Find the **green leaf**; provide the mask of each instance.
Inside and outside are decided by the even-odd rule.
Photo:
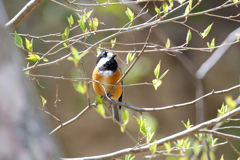
[[[166,74],[168,73],[169,69],[167,70],[160,76],[159,80],[160,80],[165,77]]]
[[[152,145],[150,145],[149,149],[152,154],[155,154],[157,147],[156,139]]]
[[[43,106],[42,104],[42,107],[44,107],[47,102],[47,100],[45,100],[45,98],[41,96]]]
[[[72,53],[74,58],[77,59],[78,59],[78,54],[79,56],[77,49],[72,46],[71,45],[70,49]]]
[[[28,58],[25,59],[35,62],[39,60],[40,58],[41,57],[35,54],[30,54],[29,53]]]
[[[66,39],[68,39],[69,33],[69,29],[70,28],[66,27],[64,32]]]
[[[132,160],[136,157],[134,156],[133,156],[130,154],[126,155],[125,156],[125,160]]]
[[[124,110],[124,112],[122,108],[121,112],[122,114],[122,118],[125,125],[129,120],[129,114],[128,110]]]
[[[93,28],[96,33],[97,28],[99,23],[98,24],[98,19],[95,17],[93,20]]]
[[[167,14],[169,10],[168,4],[165,2],[163,5],[163,10],[164,14]]]
[[[158,15],[161,16],[160,9],[157,7],[155,7],[155,10]]]
[[[170,47],[170,40],[168,38],[165,46],[167,47],[165,48],[168,48]]]
[[[238,0],[232,0],[234,4],[235,3],[239,1]]]
[[[97,105],[94,109],[102,116],[105,117],[105,111],[102,101],[101,97],[97,97],[97,100],[96,100],[98,104]]]
[[[191,142],[188,142],[189,137],[188,139],[187,137],[186,141],[185,139],[183,143],[183,148],[186,148],[184,149],[189,148]]]
[[[192,9],[192,4],[193,0],[190,0],[189,3],[190,9]]]
[[[186,7],[184,15],[187,15],[190,11],[190,6],[188,4],[187,7]]]
[[[202,38],[205,38],[209,33],[213,24],[214,23],[211,24],[205,29],[203,33],[201,33]]]
[[[162,83],[162,81],[158,79],[153,79],[155,80],[152,80],[154,88],[155,88],[156,91],[157,89]]]
[[[88,53],[88,51],[84,52],[81,54],[78,53],[77,49],[72,46],[70,48],[72,52],[73,56],[74,57],[68,57],[68,60],[73,61],[75,65],[76,68],[78,65],[78,63],[81,59],[83,57]]]
[[[156,79],[158,79],[160,71],[161,61],[159,61],[158,65],[155,67],[154,72]]]
[[[218,110],[219,114],[218,113],[218,117],[224,115],[227,111],[228,106],[226,105],[224,105],[224,102],[221,107],[222,108]]]
[[[232,96],[226,96],[225,99],[226,104],[230,110],[231,110],[235,109],[237,105],[235,101],[236,100],[233,100]]]
[[[165,148],[167,151],[167,153],[170,153],[171,151],[171,143],[169,141],[168,143],[164,143]]]
[[[146,134],[146,120],[144,119],[141,124],[140,127],[140,131],[142,134]]]
[[[67,17],[70,28],[71,28],[74,23],[74,20],[71,14],[70,17]]]
[[[224,155],[222,155],[220,160],[224,160]]]
[[[113,48],[114,47],[116,42],[116,37],[113,41],[113,39],[111,39],[111,48]]]
[[[168,8],[173,8],[173,0],[168,0],[170,5],[170,7]]]
[[[125,126],[123,123],[120,127],[121,132],[124,133],[125,131],[126,124]]]
[[[14,36],[15,43],[17,46],[23,49],[23,43],[22,38],[18,35],[16,31],[15,32],[15,38]]]
[[[133,62],[133,60],[135,57],[136,53],[132,54],[133,53],[129,52],[126,58],[126,59],[128,65],[132,60]]]
[[[139,120],[138,118],[134,116],[137,121],[138,125],[141,126],[142,122],[142,117],[141,115]]]
[[[201,148],[200,147],[196,147],[200,145],[198,140],[195,140],[193,144],[194,148],[193,149],[193,153],[197,155],[197,153],[198,155],[201,150]]]
[[[183,121],[181,121],[185,127],[187,129],[191,128],[193,125],[190,124],[190,121],[189,118],[186,125]]]
[[[93,11],[92,9],[91,12],[90,10],[87,14],[86,12],[86,18],[88,19]]]
[[[207,44],[208,48],[213,49],[215,46],[215,38],[213,38],[211,43],[210,45],[208,41]]]
[[[86,81],[84,81],[83,85],[81,82],[78,84],[74,84],[74,87],[76,91],[82,94],[85,94],[87,91]]]
[[[127,9],[125,12],[131,22],[133,21],[134,17],[134,13],[128,8]]]
[[[26,38],[25,37],[26,47],[27,49],[32,52],[33,50],[32,51],[33,47],[33,40],[32,38],[31,42]]]
[[[187,43],[191,40],[192,36],[190,29],[189,29],[187,34],[186,41]]]
[[[85,33],[85,26],[84,17],[82,16],[80,16],[80,20],[78,20],[78,22],[80,26],[81,30],[82,28],[83,33]]]
[[[149,144],[154,134],[154,131],[152,134],[149,130],[147,133],[147,144]]]

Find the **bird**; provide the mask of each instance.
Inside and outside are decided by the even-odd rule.
[[[94,91],[98,95],[96,96],[104,97],[104,95],[109,93],[112,89],[113,87],[121,77],[122,75],[121,69],[118,65],[117,61],[115,60],[116,54],[112,54],[114,53],[108,51],[104,51],[99,55],[97,59],[96,66],[93,71],[92,75],[93,83],[92,81]],[[122,81],[117,84],[118,86],[112,91],[110,95],[107,95],[112,99],[121,102],[122,102],[123,98],[123,81]],[[115,104],[111,104],[113,117],[113,121],[116,123],[122,123],[121,108],[121,106]],[[108,84],[109,85],[104,85],[104,84]]]

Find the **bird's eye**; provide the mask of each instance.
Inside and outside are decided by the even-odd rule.
[[[109,52],[105,52],[104,55],[104,57],[107,57],[107,53]]]

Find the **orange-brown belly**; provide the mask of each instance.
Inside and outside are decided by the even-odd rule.
[[[113,86],[109,86],[111,85],[115,85],[117,81],[121,78],[121,72],[119,68],[111,75],[107,76],[100,75],[98,71],[98,70],[97,66],[94,70],[92,77],[93,80],[96,80],[94,81],[93,82],[93,88],[94,90],[98,96],[103,97],[106,93],[110,92]],[[118,100],[122,93],[122,86],[119,86],[118,88],[117,86],[111,94],[111,98],[115,100]],[[120,83],[119,81],[118,85],[122,85],[121,81]],[[111,84],[109,85],[103,85],[105,84]],[[101,82],[103,84],[100,84]],[[96,82],[97,80],[98,82]],[[100,83],[98,83],[99,81]]]

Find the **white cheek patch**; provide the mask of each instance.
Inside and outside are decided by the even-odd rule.
[[[107,77],[113,75],[113,71],[109,70],[105,70],[107,71],[99,71],[99,74],[105,77]]]
[[[107,54],[107,58],[111,59],[113,57],[113,53],[112,52],[108,52]]]
[[[109,61],[110,59],[108,57],[104,58],[106,57],[102,58],[101,58],[99,62],[97,63],[97,67],[101,67]]]

